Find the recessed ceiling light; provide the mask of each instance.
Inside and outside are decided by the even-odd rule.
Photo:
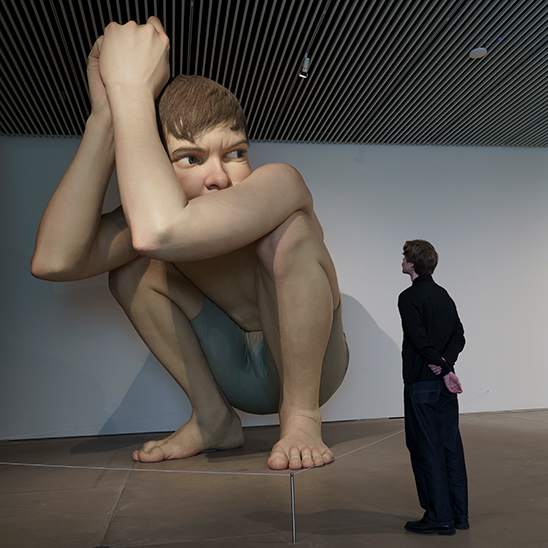
[[[469,53],[469,57],[472,59],[480,59],[486,56],[487,54],[487,49],[483,47],[479,47],[479,48],[472,49]]]
[[[302,78],[307,78],[308,76],[308,70],[310,62],[310,57],[309,59],[308,54],[305,54],[299,75]]]

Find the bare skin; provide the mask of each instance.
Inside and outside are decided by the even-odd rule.
[[[185,326],[201,309],[204,294],[216,302],[244,328],[251,331],[263,328],[270,321],[272,333],[269,344],[277,360],[282,356],[277,314],[271,314],[275,307],[269,305],[269,299],[279,301],[279,296],[268,275],[259,268],[255,245],[218,258],[174,265],[162,262],[140,259],[111,273],[111,289],[145,342],[188,395],[194,409],[191,421],[166,439],[149,442],[132,456],[136,461],[147,462],[187,457],[209,449],[228,449],[243,444],[243,434],[239,420],[220,392],[198,347],[193,356],[194,332]],[[332,461],[333,455],[323,442],[321,435],[321,416],[318,404],[318,384],[323,352],[319,344],[317,355],[313,355],[303,333],[296,335],[303,352],[302,364],[310,368],[310,373],[289,383],[289,395],[293,386],[303,385],[294,391],[295,404],[280,409],[281,435],[268,460],[270,469],[298,469],[302,467],[321,466]],[[324,329],[328,332],[334,304],[329,279],[322,267],[310,260],[313,270],[318,270],[320,285],[315,287],[313,276],[297,276],[312,290],[305,300],[314,297],[316,302],[302,306],[312,316],[316,316],[314,323],[318,326],[318,292],[326,295],[324,307],[327,312]],[[292,222],[300,222],[314,233],[314,246],[308,246],[330,264],[329,258],[313,222],[299,217]],[[298,257],[306,264],[309,260],[302,250]],[[336,278],[331,264],[333,287],[336,291]],[[229,426],[218,426],[220,416]],[[224,272],[222,282],[218,281],[218,271]],[[270,242],[274,237],[269,235],[261,243]],[[258,299],[262,304],[262,319]],[[291,375],[286,366],[285,376]],[[294,271],[302,272],[303,265]],[[303,398],[309,395],[310,404]],[[297,292],[305,293],[301,286]],[[181,274],[183,268],[188,278]],[[285,371],[280,367],[281,376]]]
[[[31,267],[34,276],[51,280],[75,280],[110,271],[110,288],[145,343],[186,393],[193,408],[191,419],[168,438],[147,443],[132,455],[135,460],[147,462],[189,457],[207,449],[229,449],[243,445],[242,423],[214,379],[189,322],[201,311],[205,295],[247,331],[264,331],[280,380],[280,439],[273,448],[267,465],[273,469],[297,469],[330,463],[334,456],[322,441],[319,396],[322,363],[331,330],[333,311],[340,303],[336,274],[305,183],[293,167],[273,163],[251,172],[247,159],[248,145],[244,135],[219,126],[196,136],[194,143],[168,136],[168,159],[156,131],[154,100],[168,78],[168,40],[159,21],[151,17],[146,25],[109,25],[90,53],[88,65],[92,110],[80,148],[42,217]],[[101,216],[101,208],[115,160],[123,208]]]
[[[233,413],[226,421],[219,422],[218,418],[210,423],[215,425],[215,430],[211,431],[206,425],[202,426],[198,424],[194,414],[189,421],[175,432],[166,438],[145,443],[141,449],[133,452],[133,460],[140,462],[158,462],[164,460],[178,459],[191,457],[201,452],[209,450],[226,450],[241,447],[245,441],[239,417]]]

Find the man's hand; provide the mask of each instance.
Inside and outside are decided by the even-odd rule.
[[[122,26],[113,22],[106,27],[103,40],[100,46],[100,54],[99,65],[101,78],[104,83],[108,94],[110,88],[121,86],[127,88],[143,88],[149,91],[155,100],[169,79],[169,40],[160,21],[155,17],[150,17],[145,25],[137,25],[133,20]]]
[[[441,366],[440,366],[433,364],[428,364],[428,366],[432,371],[435,375],[437,375],[441,374],[442,370]],[[445,358],[442,357],[443,361],[447,363],[445,359]]]
[[[451,372],[443,377],[445,384],[447,388],[450,392],[458,394],[462,393],[462,388],[459,378],[453,373]]]

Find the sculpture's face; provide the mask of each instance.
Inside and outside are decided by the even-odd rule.
[[[251,174],[247,156],[249,144],[244,134],[240,132],[236,132],[224,127],[219,127],[211,130],[199,136],[194,143],[171,136],[167,137],[167,146],[171,162],[188,200],[192,199],[205,194],[225,189],[241,182]]]

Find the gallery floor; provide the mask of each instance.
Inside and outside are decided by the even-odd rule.
[[[134,548],[141,547],[190,548],[279,547],[293,544],[290,473],[268,471],[265,460],[279,430],[275,427],[246,428],[246,444],[235,451],[205,453],[191,459],[153,464],[132,464],[130,453],[154,435],[123,435],[102,437],[0,442],[0,545],[4,548]],[[470,530],[448,537],[414,535],[403,530],[404,522],[421,517],[404,439],[402,419],[384,419],[324,424],[324,438],[338,458],[331,466],[294,473],[296,546],[309,547],[402,547],[545,548],[548,544],[548,410],[468,414],[460,416],[468,467],[470,498]]]

